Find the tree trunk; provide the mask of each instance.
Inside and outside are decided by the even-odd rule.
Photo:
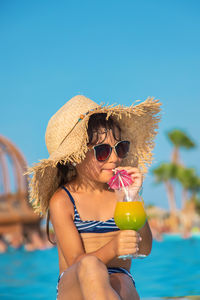
[[[168,180],[164,182],[166,189],[168,200],[170,212],[171,214],[175,214],[176,212],[176,205],[175,198],[174,187],[170,181]]]
[[[173,148],[172,155],[171,159],[172,163],[177,164],[179,164],[179,151],[178,147],[174,146],[176,147]]]
[[[187,201],[189,197],[188,196],[188,191],[185,187],[184,189],[183,187],[182,194],[181,208],[182,210],[185,206],[186,202]]]
[[[179,147],[175,146],[173,149],[171,157],[171,162],[177,165],[185,166],[184,165],[184,164],[180,157],[180,154]]]

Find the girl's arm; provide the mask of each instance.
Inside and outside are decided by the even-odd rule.
[[[49,205],[50,215],[50,219],[53,226],[56,237],[56,241],[61,250],[66,262],[68,266],[72,265],[77,257],[84,254],[84,248],[78,232],[73,221],[73,217],[74,211],[73,205],[70,200],[69,197],[64,194],[62,190],[55,192],[50,201]]]
[[[142,254],[149,255],[151,251],[152,247],[152,235],[151,230],[149,226],[148,221],[147,221],[142,229],[139,230],[139,233],[142,239],[142,240],[139,244],[139,254]]]
[[[49,204],[50,214],[51,221],[55,231],[57,243],[59,246],[68,265],[70,266],[78,261],[84,256],[89,254],[85,253],[84,247],[80,236],[73,221],[73,213],[74,209],[72,204],[68,196],[61,191],[57,191],[52,197]],[[94,255],[98,258],[105,264],[106,264],[115,257],[119,255],[127,254],[132,253],[136,253],[138,250],[139,237],[138,233],[132,230],[124,230],[118,232],[112,240],[107,243],[107,244],[96,251],[89,253],[90,255]]]

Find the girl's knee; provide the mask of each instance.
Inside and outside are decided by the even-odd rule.
[[[100,268],[98,267],[106,268],[103,262],[96,257],[97,256],[91,255],[87,255],[85,256],[80,260],[78,264],[79,264],[79,267],[90,268],[88,269],[93,268]]]
[[[77,274],[79,279],[84,279],[84,277],[87,281],[88,277],[96,277],[102,274],[109,276],[108,275],[108,274],[106,266],[95,256],[91,255],[86,255],[88,256],[84,256],[78,263],[77,268]]]

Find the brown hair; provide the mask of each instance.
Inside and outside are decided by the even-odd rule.
[[[117,122],[115,121],[110,117],[107,118],[107,113],[98,113],[91,115],[89,120],[88,123],[88,127],[87,132],[89,140],[88,145],[91,144],[96,144],[99,138],[98,133],[98,129],[101,128],[110,129],[112,132],[113,136],[116,140],[120,140],[121,138],[121,129]],[[70,181],[75,177],[76,177],[76,169],[73,165],[68,163],[64,164],[58,163],[57,166],[57,175],[59,179],[59,187],[60,187]],[[48,239],[51,243],[55,245],[57,243],[52,241],[51,241],[49,233],[49,227],[50,213],[48,208],[47,214],[46,227],[46,231]],[[119,135],[119,137],[117,137],[116,132],[117,131]],[[95,134],[95,140],[93,140],[94,136],[94,132]],[[106,136],[105,134],[105,138],[106,140]]]

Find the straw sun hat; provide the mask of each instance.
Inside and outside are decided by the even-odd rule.
[[[160,118],[159,114],[160,110],[160,102],[149,97],[143,102],[137,104],[135,103],[129,107],[125,107],[121,105],[113,106],[106,106],[100,105],[82,95],[77,95],[64,104],[51,118],[48,123],[45,136],[46,145],[49,153],[49,158],[41,160],[28,169],[27,174],[34,175],[30,178],[29,189],[30,200],[36,213],[43,214],[47,212],[49,201],[52,196],[59,186],[58,178],[57,174],[58,170],[56,166],[59,163],[63,164],[68,163],[71,165],[74,163],[79,163],[84,159],[88,149],[87,144],[88,140],[87,131],[88,120],[93,113],[107,113],[107,118],[110,116],[117,121],[121,129],[122,140],[130,140],[130,150],[128,155],[123,161],[123,165],[138,166],[144,174],[147,170],[147,166],[152,162],[152,152],[154,145],[154,138],[157,132],[158,124]]]

